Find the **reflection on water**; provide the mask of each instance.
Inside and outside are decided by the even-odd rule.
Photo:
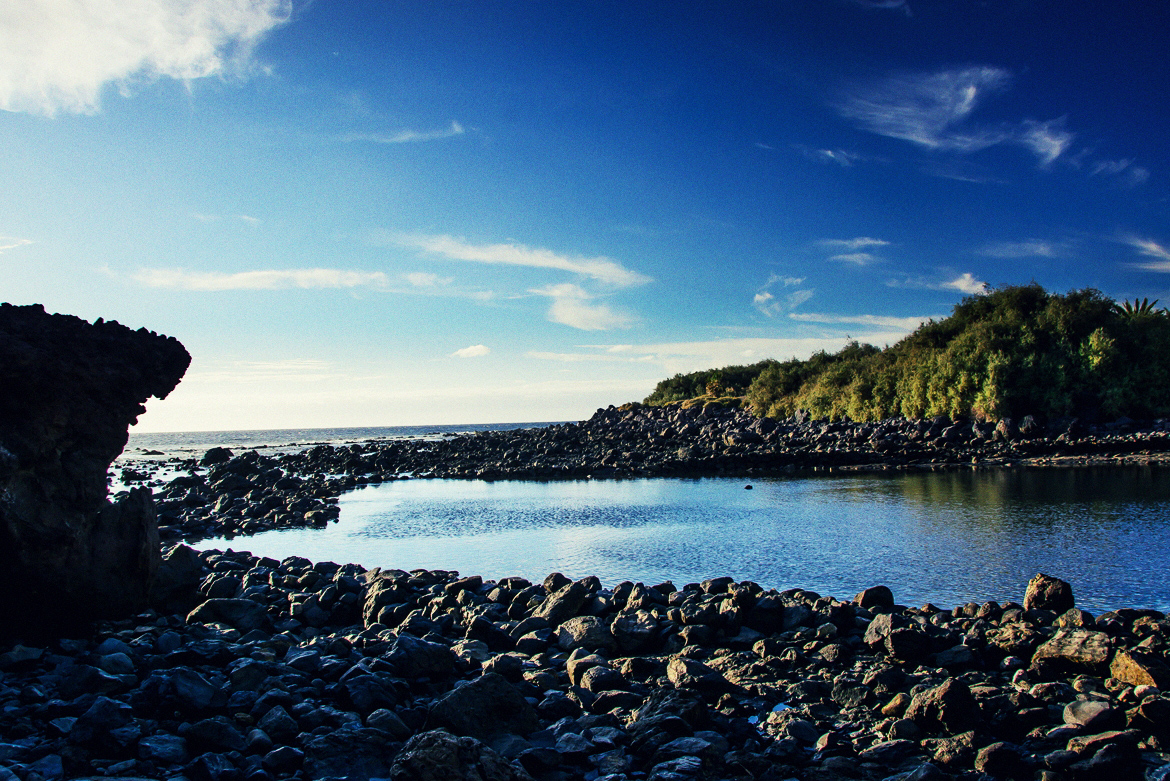
[[[901,603],[950,606],[971,600],[1021,600],[1028,578],[1041,571],[1072,582],[1079,606],[1095,612],[1128,605],[1170,610],[1170,595],[1161,576],[1170,558],[1170,475],[1154,467],[1111,468],[954,471],[906,474],[779,478],[756,481],[749,492],[740,479],[585,481],[553,482],[411,480],[360,489],[341,498],[341,522],[326,529],[273,532],[234,541],[235,547],[278,558],[290,555],[403,569],[450,569],[497,578],[515,574],[538,580],[553,570],[575,577],[596,574],[609,586],[624,580],[690,582],[724,574],[778,588],[802,587],[844,599],[876,583],[890,586]],[[206,547],[223,547],[223,541],[208,541]]]

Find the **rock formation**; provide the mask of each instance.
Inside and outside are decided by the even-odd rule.
[[[128,428],[145,409],[142,403],[152,396],[162,399],[176,386],[190,363],[190,355],[176,339],[99,320],[92,324],[72,316],[47,314],[41,305],[0,305],[0,588],[6,596],[0,608],[0,633],[33,628],[59,630],[97,618],[126,614],[144,603],[160,556],[153,503],[148,489],[138,489],[114,505],[107,499],[107,471],[128,442]]]

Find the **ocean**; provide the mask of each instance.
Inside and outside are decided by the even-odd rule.
[[[544,427],[557,424],[562,421],[542,422],[337,428],[139,433],[131,431],[128,444],[118,460],[123,462],[144,459],[154,460],[200,456],[210,448],[220,446],[234,450],[247,449],[270,449],[273,453],[294,452],[320,444],[337,445],[404,439],[425,439],[484,431],[500,431]]]

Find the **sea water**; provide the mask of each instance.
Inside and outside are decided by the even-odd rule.
[[[778,589],[802,588],[845,599],[872,585],[888,585],[901,604],[949,607],[970,601],[1022,601],[1027,581],[1039,571],[1071,582],[1079,607],[1095,612],[1122,607],[1147,607],[1170,611],[1170,592],[1164,576],[1170,563],[1170,470],[1153,467],[1022,468],[859,474],[809,475],[751,480],[725,478],[539,481],[398,480],[349,492],[340,498],[341,519],[327,528],[274,531],[240,539],[205,541],[200,547],[232,548],[280,559],[290,555],[398,569],[445,569],[492,578],[519,575],[535,581],[556,570],[574,578],[596,575],[609,587],[623,580],[683,584],[724,575]]]

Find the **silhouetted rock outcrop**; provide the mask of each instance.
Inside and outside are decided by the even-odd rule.
[[[127,444],[129,427],[145,409],[143,402],[152,397],[164,398],[179,382],[191,361],[188,353],[176,339],[99,320],[92,324],[72,316],[47,314],[41,306],[0,305],[0,588],[5,597],[0,608],[0,624],[5,632],[30,624],[57,629],[95,618],[125,614],[143,605],[160,556],[154,509],[149,490],[139,488],[112,505],[107,498],[107,468]]]

